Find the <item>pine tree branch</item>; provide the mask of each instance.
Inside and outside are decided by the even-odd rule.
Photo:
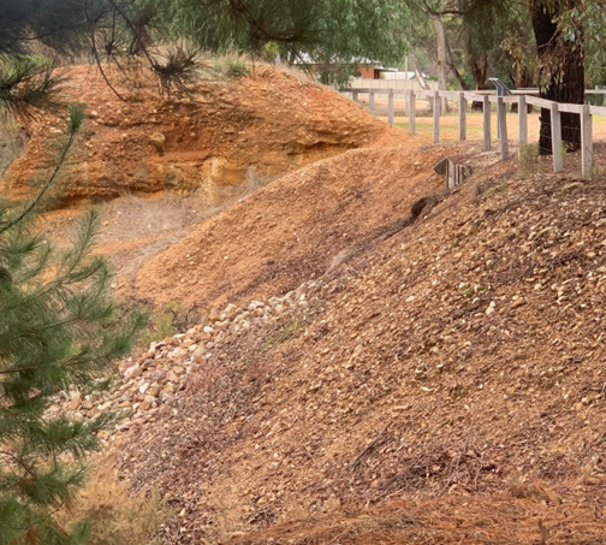
[[[42,365],[37,365],[22,367],[14,367],[0,371],[0,375],[9,375],[27,371],[35,371],[49,368],[49,364],[40,364]],[[53,365],[57,367],[66,368],[72,367],[83,362],[79,359],[86,355],[87,351],[83,350],[77,354],[72,356],[68,359]],[[106,359],[110,358],[114,355],[114,351],[111,350],[97,356],[97,359]]]
[[[66,287],[79,281],[77,279],[75,282],[70,279],[74,271],[84,256],[86,248],[92,238],[94,215],[92,211],[90,213],[89,226],[76,254],[72,259],[71,265],[60,276],[53,281],[48,283],[46,288],[40,291],[36,292],[31,296],[19,301],[19,305],[28,304],[47,295],[55,290]],[[99,261],[98,267],[91,272],[90,276],[104,269]],[[105,282],[99,287],[99,294],[105,286]],[[15,307],[9,307],[6,309],[10,310]],[[103,276],[107,279],[107,273]]]
[[[18,456],[11,452],[0,448],[0,455],[10,459],[17,465],[23,468],[24,471],[34,478],[37,476],[34,469]]]
[[[91,20],[87,10],[87,19],[90,25],[90,32],[92,49],[95,60],[98,68],[105,82],[113,93],[117,96],[118,99],[125,102],[125,98],[119,93],[111,83],[104,70],[103,69],[96,42],[95,29],[95,21]]]
[[[62,167],[72,145],[76,135],[75,131],[70,131],[69,138],[62,148],[57,164],[51,175],[47,180],[39,192],[29,205],[25,207],[17,217],[11,220],[5,225],[0,224],[0,234],[4,233],[22,221],[37,205],[53,183]]]
[[[109,3],[113,8],[122,18],[126,25],[128,26],[136,40],[143,45],[144,41],[141,36],[139,31],[131,20],[127,13],[113,0],[108,0]],[[141,50],[146,58],[152,67],[156,64],[155,63],[148,50],[147,47],[143,46]]]

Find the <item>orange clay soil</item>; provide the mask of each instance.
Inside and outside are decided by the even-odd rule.
[[[412,204],[427,193],[440,193],[443,188],[443,178],[433,173],[432,166],[446,155],[461,154],[462,148],[438,146],[419,148],[420,143],[394,128],[384,145],[351,150],[338,156],[320,161],[285,176],[228,208],[199,227],[183,240],[151,260],[140,269],[136,281],[136,292],[152,299],[158,304],[176,301],[189,304],[200,303],[215,307],[256,297],[265,297],[287,292],[305,280],[324,274],[341,251],[379,235],[382,229],[407,215]]]
[[[603,180],[588,182],[560,175],[517,178],[514,163],[500,163],[495,169],[478,168],[472,179],[455,192],[441,194],[435,207],[395,232],[393,218],[406,216],[417,196],[435,192],[440,183],[428,174],[404,177],[402,195],[389,180],[408,149],[352,152],[286,177],[236,206],[242,226],[248,219],[255,252],[255,224],[276,233],[277,243],[268,233],[262,240],[276,248],[273,259],[284,264],[283,275],[295,279],[316,272],[315,286],[306,288],[308,305],[279,320],[205,347],[209,354],[193,367],[187,389],[175,400],[171,410],[124,430],[120,440],[123,473],[138,488],[158,486],[179,516],[163,528],[166,541],[182,545],[235,541],[247,544],[459,544],[590,545],[606,543],[606,440],[606,376],[603,323],[606,304],[606,199]],[[340,160],[341,215],[320,225],[325,238],[334,236],[328,227],[342,229],[327,251],[322,251],[323,237],[314,235],[318,251],[290,260],[297,237],[302,238],[329,212],[324,202],[332,198],[328,165]],[[214,240],[228,263],[247,259],[243,236],[231,218],[236,245],[225,235]],[[391,188],[381,209],[373,204],[377,189],[388,182]],[[414,151],[421,165],[440,150],[429,148]],[[373,215],[383,214],[384,227],[360,227]],[[246,303],[245,293],[235,290],[224,302]],[[305,190],[281,209],[272,201]],[[329,267],[334,254],[349,246],[338,267]],[[368,207],[355,208],[356,199],[367,199]],[[199,259],[192,244],[189,257]]]
[[[66,123],[67,104],[86,103],[86,119],[80,135],[80,140],[62,173],[62,199],[67,200],[89,197],[107,198],[130,192],[155,192],[168,189],[204,193],[209,203],[213,201],[216,186],[241,184],[251,168],[257,176],[272,177],[322,158],[368,143],[385,131],[386,125],[334,91],[311,83],[305,83],[275,68],[262,65],[256,68],[255,76],[200,84],[188,94],[163,98],[156,87],[142,74],[129,82],[115,69],[108,68],[109,78],[126,101],[120,101],[103,80],[95,67],[77,66],[65,70],[66,81],[61,88],[54,114],[46,113],[22,120],[23,131],[31,140],[23,157],[14,162],[2,180],[3,194],[21,195],[33,183],[46,177],[57,153],[56,139],[60,137]]]
[[[216,171],[227,182],[241,181],[250,163],[262,174],[273,175],[351,147],[371,145],[322,160],[276,180],[193,230],[188,237],[141,268],[135,281],[136,295],[157,301],[199,302],[213,310],[284,292],[314,278],[316,283],[305,288],[308,305],[289,309],[280,318],[204,347],[204,357],[191,367],[186,389],[173,399],[167,410],[117,430],[111,441],[119,448],[122,475],[140,489],[158,487],[176,516],[162,527],[165,542],[180,545],[227,542],[250,544],[442,544],[596,545],[606,543],[606,411],[603,319],[606,306],[606,199],[603,180],[580,181],[563,174],[518,179],[511,161],[487,169],[496,154],[479,154],[476,145],[430,147],[372,119],[356,106],[329,92],[269,70],[260,77],[209,86],[226,91],[220,103],[204,114],[197,98],[159,102],[155,113],[148,103],[119,105],[99,81],[89,136],[101,144],[77,151],[67,178],[67,198],[115,195],[123,189],[154,191],[166,187],[167,172],[177,171],[175,187],[206,191]],[[446,154],[477,166],[471,181],[449,194],[430,167]],[[320,98],[298,119],[291,113],[300,100],[283,109],[292,94],[268,90],[276,83]],[[58,121],[34,121],[30,154],[42,155],[51,149],[47,140],[37,140],[37,129],[57,130]],[[115,217],[101,234],[107,249],[122,242]],[[435,203],[410,222],[411,205],[427,194],[436,195]],[[28,155],[13,165],[14,172],[34,173],[35,157]],[[317,132],[330,118],[336,125],[330,136]],[[272,152],[253,147],[260,137]],[[136,202],[147,222],[148,206]],[[21,191],[13,177],[12,191]]]

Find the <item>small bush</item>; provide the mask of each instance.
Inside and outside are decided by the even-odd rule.
[[[538,146],[529,144],[520,143],[518,158],[518,170],[520,175],[524,177],[535,173],[540,170],[540,159]]]
[[[232,78],[239,78],[247,76],[250,73],[246,64],[242,59],[238,58],[231,58],[226,60],[225,71],[227,77]]]
[[[261,53],[262,59],[268,62],[272,63],[276,62],[280,54],[280,45],[276,42],[272,42],[270,41],[265,44],[262,49]]]
[[[149,346],[151,342],[161,340],[167,337],[171,337],[180,332],[184,332],[196,325],[200,324],[202,320],[202,314],[200,306],[196,304],[188,307],[178,302],[170,302],[165,305],[163,309],[152,313],[150,319],[148,327],[140,333],[138,340],[139,344],[143,346]]]

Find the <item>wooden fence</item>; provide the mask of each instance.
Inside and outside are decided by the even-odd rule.
[[[483,151],[491,149],[491,103],[497,103],[497,123],[502,159],[509,158],[509,145],[506,112],[506,104],[518,103],[518,143],[528,144],[528,135],[527,106],[531,105],[550,110],[552,133],[553,171],[557,172],[563,170],[564,156],[561,133],[561,113],[571,113],[580,115],[581,127],[581,149],[582,177],[589,179],[593,176],[593,131],[592,115],[606,116],[606,107],[589,105],[558,103],[530,95],[499,96],[458,91],[397,90],[391,89],[351,89],[352,99],[357,102],[360,94],[367,94],[369,98],[369,110],[374,113],[375,105],[375,94],[386,94],[388,102],[388,123],[393,126],[395,115],[395,96],[404,94],[409,121],[409,132],[414,135],[416,131],[416,97],[426,97],[433,105],[433,140],[436,144],[440,138],[440,108],[441,101],[450,99],[458,102],[458,137],[460,141],[466,140],[466,119],[468,102],[480,102],[483,106]]]

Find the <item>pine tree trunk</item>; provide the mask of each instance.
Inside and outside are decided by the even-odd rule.
[[[558,30],[557,24],[552,21],[564,10],[572,9],[578,5],[579,0],[563,0],[555,3],[549,0],[531,0],[532,19],[539,58],[542,66],[540,77],[540,97],[562,103],[584,104],[584,82],[583,49],[580,41],[574,42],[564,41]],[[562,132],[562,140],[568,151],[575,151],[581,147],[580,115],[564,113],[561,116]],[[539,150],[542,155],[552,154],[551,122],[549,109],[541,109]]]

